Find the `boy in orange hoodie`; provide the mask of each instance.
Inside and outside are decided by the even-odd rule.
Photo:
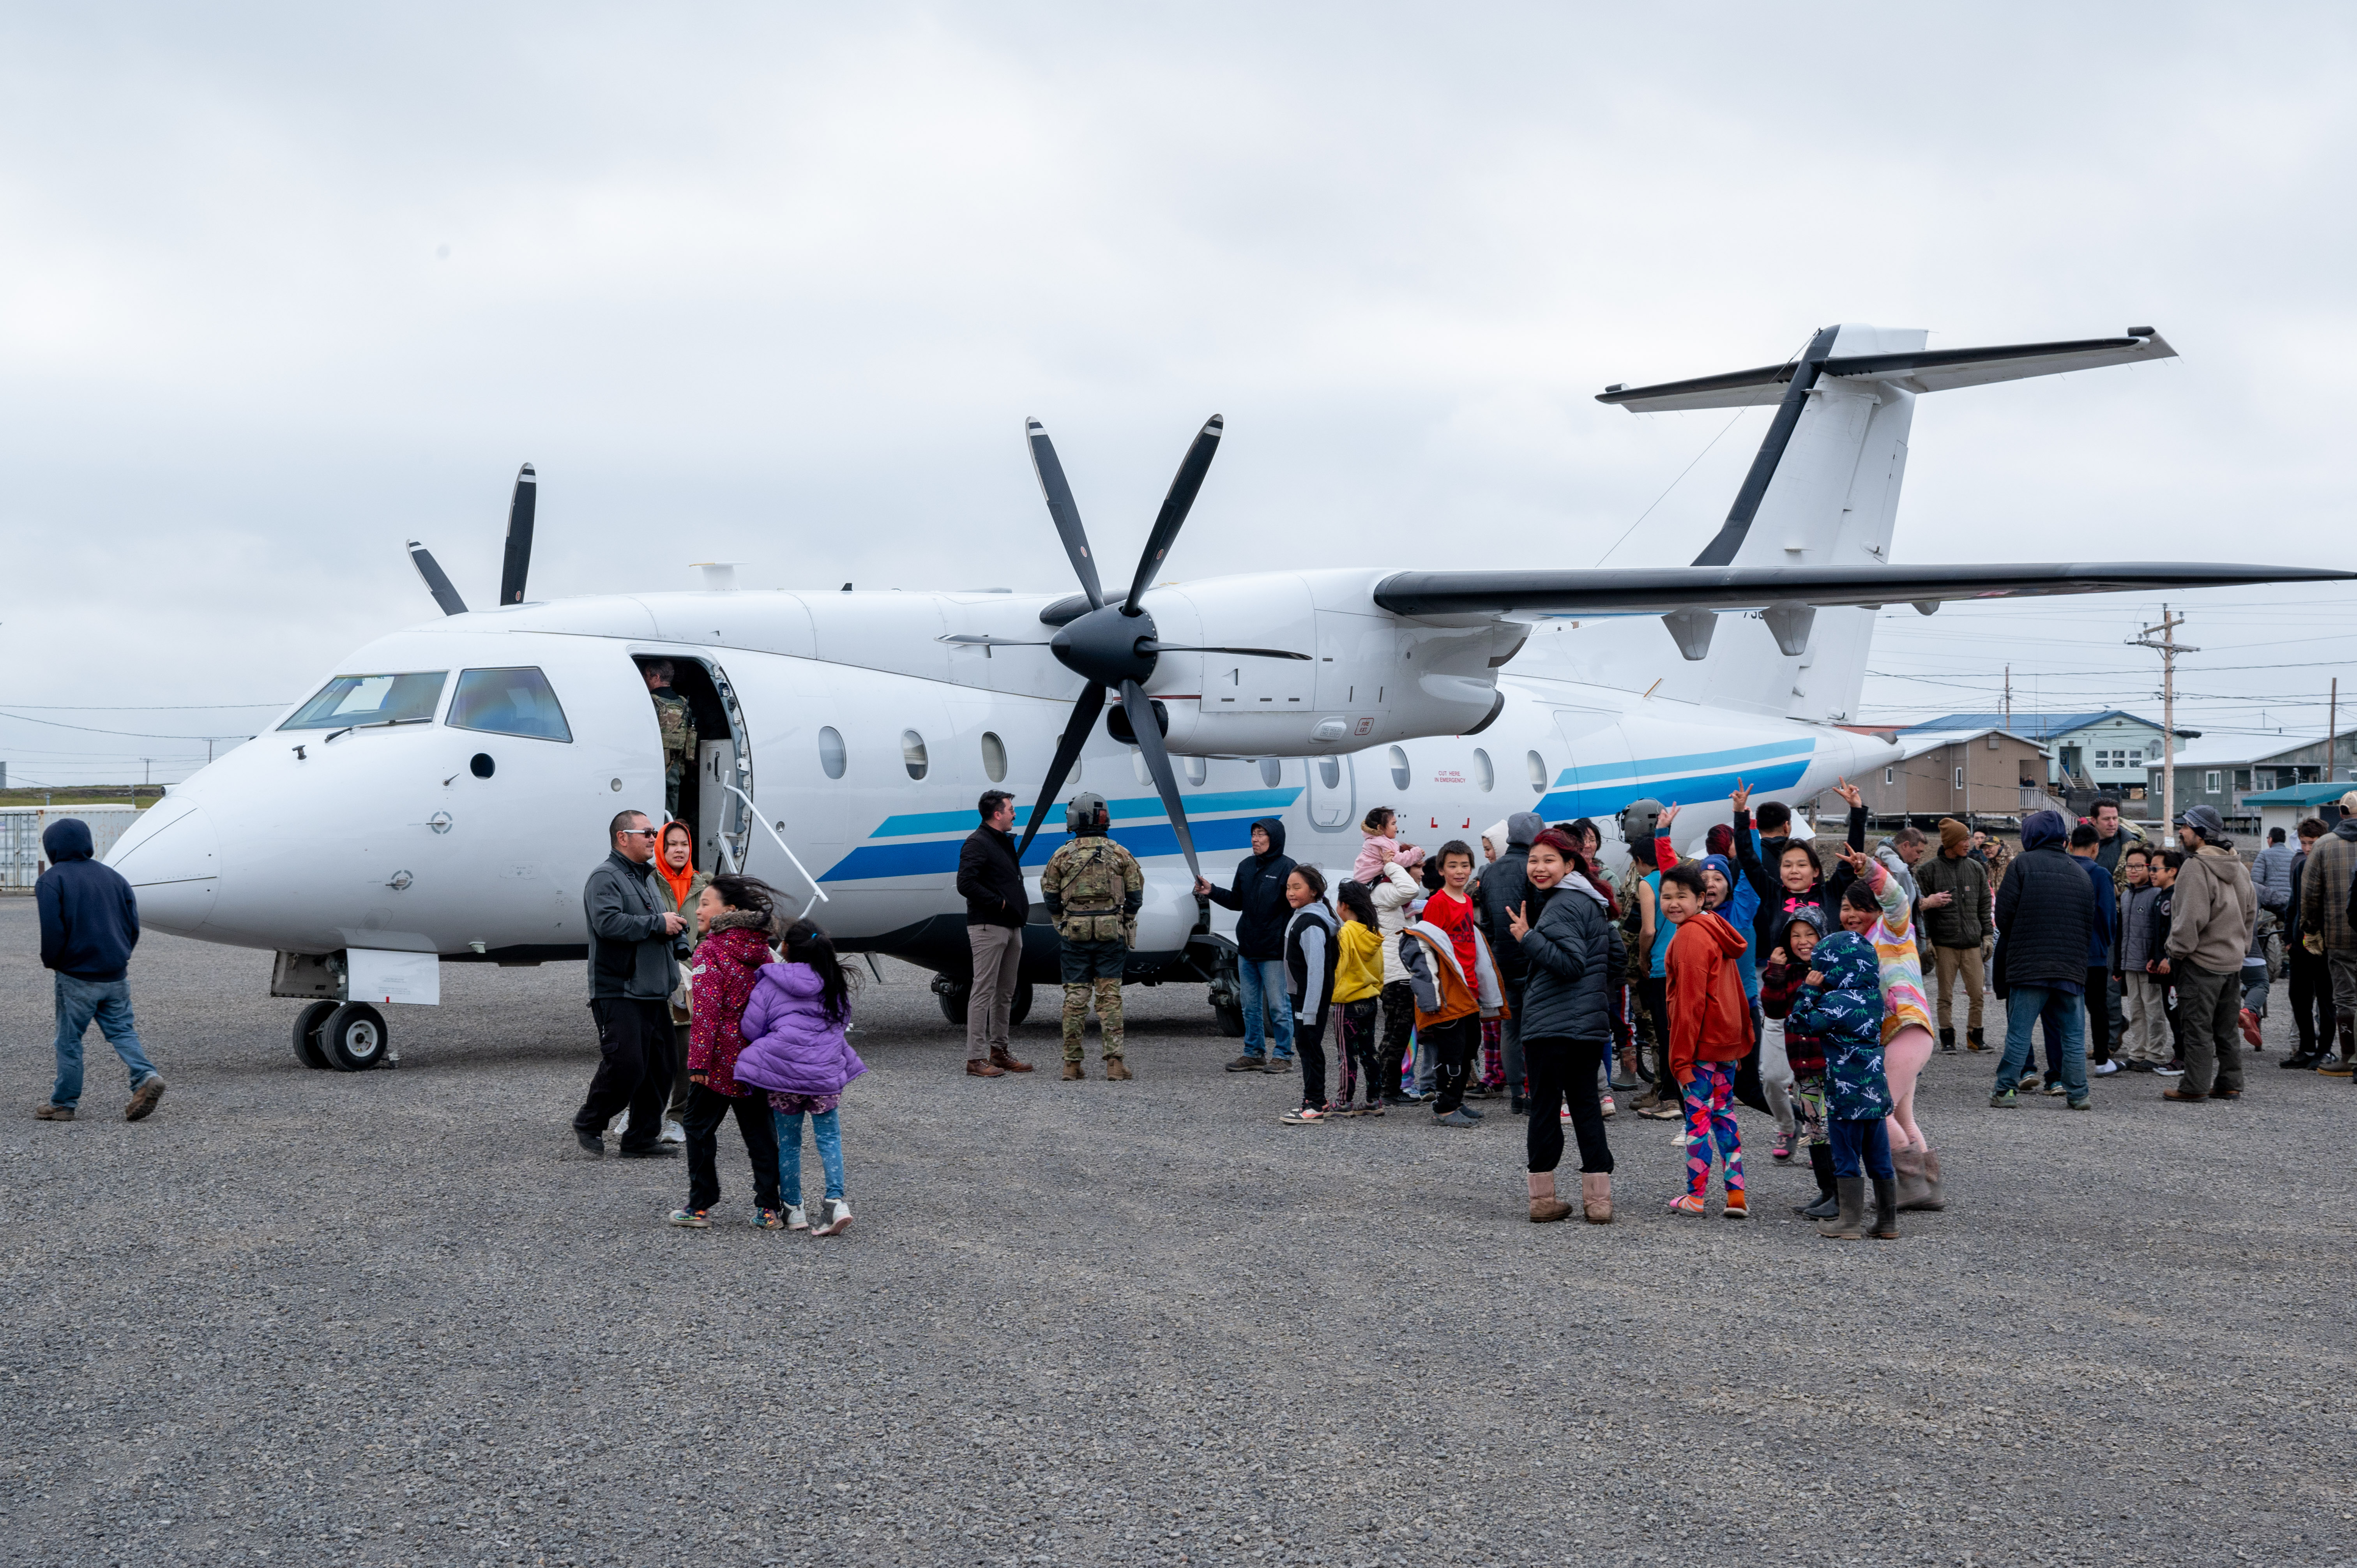
[[[1686,1112],[1689,1190],[1671,1205],[1677,1213],[1704,1215],[1714,1136],[1724,1165],[1725,1219],[1748,1219],[1738,1125],[1732,1111],[1734,1070],[1751,1047],[1750,1013],[1737,961],[1748,942],[1726,919],[1704,908],[1705,884],[1700,868],[1683,865],[1663,872],[1659,897],[1662,914],[1676,927],[1665,960],[1670,1067],[1681,1089]]]

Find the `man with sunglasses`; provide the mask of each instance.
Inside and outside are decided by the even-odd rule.
[[[587,879],[583,899],[591,944],[588,967],[589,1004],[599,1035],[601,1063],[573,1123],[579,1145],[590,1157],[602,1157],[604,1126],[627,1104],[631,1114],[618,1152],[627,1158],[662,1157],[677,1150],[657,1141],[674,1069],[668,1002],[678,978],[672,940],[684,929],[684,920],[658,896],[652,865],[661,833],[643,812],[626,810],[609,823],[612,851]]]

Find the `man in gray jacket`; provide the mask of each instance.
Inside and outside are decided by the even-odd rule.
[[[618,1152],[625,1157],[658,1157],[676,1152],[658,1139],[673,1070],[672,1030],[667,1003],[679,977],[672,946],[685,922],[658,897],[651,867],[659,839],[645,812],[619,813],[610,822],[611,852],[586,880],[584,900],[589,939],[589,1004],[599,1035],[601,1063],[573,1123],[579,1144],[592,1157],[603,1156],[603,1128],[627,1104],[631,1115]]]
[[[2179,816],[2177,828],[2187,856],[2171,890],[2170,925],[2166,954],[2179,997],[2185,1077],[2162,1098],[2175,1101],[2238,1099],[2244,1087],[2238,1017],[2240,1007],[2239,972],[2252,938],[2258,905],[2247,869],[2233,851],[2220,813],[2212,807],[2196,804]]]

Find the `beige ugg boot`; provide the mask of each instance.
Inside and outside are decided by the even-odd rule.
[[[1564,1220],[1571,1212],[1571,1207],[1555,1197],[1555,1177],[1553,1172],[1527,1172],[1530,1221],[1534,1223],[1544,1223]]]
[[[1593,1224],[1609,1224],[1614,1218],[1610,1189],[1610,1176],[1609,1173],[1583,1173],[1581,1178],[1582,1204],[1585,1220]]]

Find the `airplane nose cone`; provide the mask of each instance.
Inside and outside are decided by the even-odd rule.
[[[178,807],[169,800],[150,809],[107,856],[107,863],[125,877],[135,889],[142,925],[186,935],[194,933],[210,916],[217,895],[220,861],[218,835],[206,810],[192,804]]]

